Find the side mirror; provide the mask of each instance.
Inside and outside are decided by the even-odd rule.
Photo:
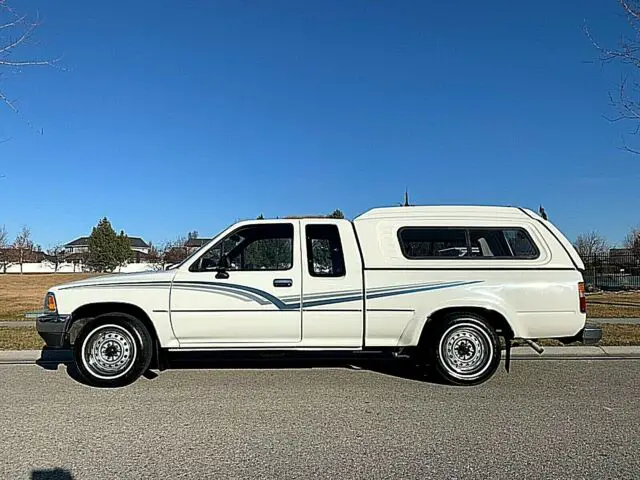
[[[220,259],[218,263],[218,265],[217,272],[215,278],[220,279],[228,279],[229,277],[229,273],[228,275],[227,270],[229,266],[229,262],[227,257],[223,255]]]

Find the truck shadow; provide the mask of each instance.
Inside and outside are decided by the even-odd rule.
[[[349,356],[342,358],[331,358],[319,356],[276,354],[248,356],[244,354],[200,354],[196,356],[192,354],[173,354],[166,370],[184,370],[207,369],[215,370],[248,369],[262,370],[279,369],[326,369],[330,368],[339,369],[362,370],[407,380],[433,384],[441,384],[438,378],[430,374],[428,369],[418,366],[406,359],[385,358],[381,359],[359,358],[355,356]],[[44,347],[39,360],[35,363],[46,370],[57,370],[60,365],[65,365],[68,376],[82,384],[87,384],[79,372],[69,352],[65,351],[53,351]],[[147,380],[154,380],[163,373],[149,370],[143,375]]]
[[[280,369],[343,369],[368,371],[407,380],[438,384],[442,383],[437,378],[429,374],[428,369],[420,368],[408,360],[401,359],[330,358],[288,355],[263,357],[243,358],[226,357],[217,355],[213,355],[203,358],[196,359],[185,357],[177,357],[172,359],[170,369],[255,369],[259,370]]]
[[[73,480],[73,477],[70,471],[64,469],[58,468],[50,469],[35,470],[31,471],[31,480]]]

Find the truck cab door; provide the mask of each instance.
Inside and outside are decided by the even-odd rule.
[[[305,347],[362,348],[364,329],[364,300],[363,267],[358,245],[352,224],[346,220],[306,219],[301,221],[301,233],[304,262],[302,270],[302,314],[303,336],[302,343]]]
[[[302,338],[301,311],[301,257],[299,221],[278,221],[262,220],[258,222],[241,224],[224,235],[195,260],[188,268],[179,268],[173,281],[170,298],[170,311],[172,327],[181,347],[282,346],[294,346],[299,344]]]

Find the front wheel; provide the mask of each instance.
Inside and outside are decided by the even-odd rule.
[[[501,348],[499,338],[495,330],[482,316],[471,313],[453,313],[446,316],[433,331],[433,336],[429,340],[429,361],[432,367],[440,378],[448,383],[455,385],[476,385],[487,381],[496,371],[499,366],[501,357]]]
[[[102,387],[120,387],[131,383],[141,376],[149,367],[152,356],[152,338],[146,326],[138,319],[130,315],[118,313],[110,313],[96,317],[85,325],[80,332],[74,344],[74,356],[78,370],[84,379],[91,385]]]

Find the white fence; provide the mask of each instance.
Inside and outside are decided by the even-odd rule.
[[[70,263],[60,263],[56,272],[54,263],[46,262],[47,261],[39,263],[24,263],[22,266],[22,273],[34,274],[37,273],[66,273],[81,272],[85,271],[82,265]],[[154,265],[147,263],[132,263],[121,267],[114,272],[129,273],[154,270]],[[12,264],[6,268],[6,273],[9,274],[21,273],[21,269],[19,264]],[[2,273],[2,269],[0,269],[0,274]]]

